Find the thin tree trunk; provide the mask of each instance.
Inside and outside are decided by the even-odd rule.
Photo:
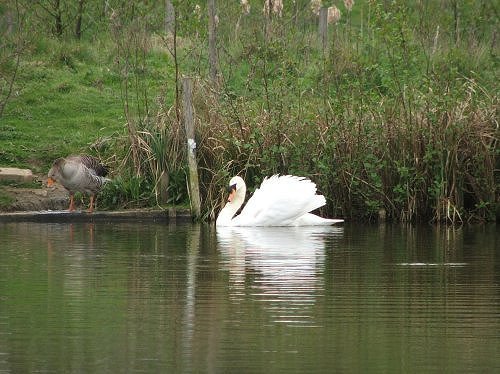
[[[7,93],[6,91],[5,97],[0,97],[0,118],[2,117],[6,106],[9,99],[11,97],[15,81],[18,73],[21,60],[21,51],[23,43],[22,38],[13,37],[17,44],[14,53],[11,58],[15,61],[14,65],[14,69],[12,73],[7,73],[6,77],[2,75],[0,71],[0,78],[2,78],[8,86]],[[7,13],[7,20],[8,26],[6,31],[7,39],[8,41],[10,38],[10,34],[14,32],[13,27],[14,23],[20,28],[21,28],[21,22],[20,17],[19,4],[17,0],[16,0],[15,4],[16,12],[16,17],[15,21],[11,13]],[[22,33],[22,29],[20,29],[16,32]],[[0,48],[3,48],[3,44],[1,47]]]
[[[454,40],[456,45],[458,45],[460,39],[459,28],[459,14],[458,5],[457,1],[453,1],[452,6],[453,6],[454,22]]]
[[[81,39],[82,29],[81,31],[82,24],[83,12],[84,4],[85,0],[79,0],[78,5],[78,10],[76,23],[75,32],[75,37],[79,40]]]
[[[175,98],[176,118],[178,123],[180,123],[180,110],[179,77],[179,64],[177,56],[177,13],[174,7],[174,17],[173,40],[173,46],[172,53],[174,61],[175,71]]]
[[[265,35],[266,41],[268,41],[270,37],[271,31],[271,19],[272,1],[270,0],[265,0],[265,10],[267,7],[267,10],[264,15],[265,19]]]
[[[175,10],[171,0],[165,0],[165,33],[168,34],[173,34],[174,30],[175,14]]]
[[[60,5],[60,0],[55,0],[53,4],[54,8],[55,26],[55,33],[58,37],[62,36],[63,29],[62,24],[62,15]]]
[[[218,66],[216,44],[217,44],[216,35],[216,9],[215,0],[208,0],[208,5],[209,17],[208,21],[209,33],[209,48],[210,78],[215,85],[218,81]]]
[[[328,15],[328,8],[324,7],[320,9],[319,18],[319,37],[321,46],[323,53],[325,53],[327,48],[328,42],[328,23],[327,19]]]

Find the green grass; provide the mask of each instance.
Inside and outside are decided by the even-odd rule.
[[[7,209],[14,201],[15,200],[3,193],[0,193],[0,210],[3,209]],[[1,192],[1,187],[0,190]]]
[[[15,85],[15,92],[7,104],[4,115],[0,120],[0,165],[29,168],[38,173],[46,173],[55,158],[74,153],[94,153],[90,146],[100,138],[115,138],[126,133],[122,94],[121,89],[122,80],[110,55],[113,49],[99,44],[68,42],[56,42],[47,38],[39,42],[35,48],[36,54],[32,57],[24,56]],[[163,78],[171,76],[164,52],[153,52],[149,57],[154,72],[145,79],[152,95],[160,89]]]
[[[26,62],[21,68],[22,72],[17,83],[17,93],[8,104],[3,118],[0,123],[0,137],[2,145],[0,153],[0,165],[31,168],[36,172],[41,172],[48,168],[53,159],[72,153],[81,152],[89,152],[89,145],[99,137],[110,136],[117,132],[121,132],[124,124],[122,105],[119,86],[105,69],[94,66],[71,69],[64,67],[44,66],[40,67]]]

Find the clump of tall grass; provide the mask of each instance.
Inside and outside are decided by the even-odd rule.
[[[101,204],[108,208],[123,208],[156,206],[161,207],[174,204],[182,205],[186,203],[187,195],[185,184],[183,135],[179,126],[179,121],[168,111],[162,112],[156,117],[154,122],[146,122],[141,124],[133,135],[126,133],[120,135],[116,134],[109,142],[108,148],[104,153],[108,154],[107,161],[113,171],[112,180],[105,187],[100,196]],[[136,148],[136,152],[132,154],[131,141]],[[113,154],[109,156],[111,149]]]
[[[462,83],[463,94],[446,103],[441,100],[446,93],[433,91],[429,88],[426,92],[414,92],[414,100],[398,107],[381,104],[381,110],[357,123],[364,128],[356,134],[359,138],[348,143],[355,143],[336,154],[340,156],[364,161],[355,163],[354,169],[348,162],[341,162],[341,171],[349,177],[340,178],[344,183],[337,187],[346,190],[346,201],[353,203],[345,208],[352,211],[362,199],[366,213],[376,214],[378,209],[384,209],[395,219],[408,220],[425,219],[444,220],[456,222],[464,220],[465,216],[483,219],[490,218],[495,199],[494,170],[497,125],[494,112],[495,103],[480,93],[480,88],[475,82],[466,80]],[[332,135],[336,137],[348,135],[343,132]]]

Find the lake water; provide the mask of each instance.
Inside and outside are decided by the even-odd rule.
[[[322,228],[275,228],[219,229],[206,225],[152,223],[18,223],[0,223],[0,373],[62,372],[117,373],[147,372],[168,373],[400,373],[487,373],[500,371],[500,229],[495,225],[455,228],[350,225]]]

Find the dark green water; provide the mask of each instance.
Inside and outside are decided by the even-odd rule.
[[[151,372],[166,373],[353,373],[451,373],[466,372],[487,373],[500,371],[500,290],[499,229],[496,225],[458,228],[383,226],[347,226],[332,228],[267,228],[217,230],[210,226],[145,223],[85,224],[0,223],[0,373],[63,372],[114,373]]]

